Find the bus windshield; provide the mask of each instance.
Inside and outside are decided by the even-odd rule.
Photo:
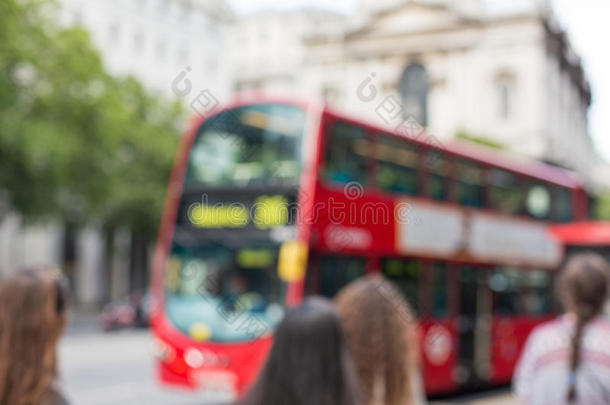
[[[280,321],[283,315],[283,286],[277,275],[277,248],[266,246],[251,247],[234,249],[215,244],[210,246],[182,247],[175,245],[168,264],[168,271],[166,277],[166,312],[172,323],[181,331],[198,340],[221,342],[233,342],[251,340],[271,332],[273,327]]]
[[[231,185],[239,186],[269,184],[296,184],[300,170],[300,149],[305,120],[305,111],[297,106],[275,104],[259,104],[228,110],[210,118],[202,125],[192,148],[185,184],[199,184],[224,186]]]

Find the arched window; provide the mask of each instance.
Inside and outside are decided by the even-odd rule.
[[[400,84],[400,92],[403,104],[405,118],[413,118],[422,125],[426,125],[428,121],[427,110],[427,102],[429,86],[428,77],[424,66],[419,63],[412,63],[404,69]]]
[[[504,72],[496,76],[496,95],[497,115],[501,120],[510,120],[514,115],[515,81],[516,83],[515,76],[511,73]]]

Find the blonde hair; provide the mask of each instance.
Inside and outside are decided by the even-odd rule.
[[[358,279],[341,290],[335,299],[345,332],[348,344],[360,378],[365,404],[381,402],[387,405],[407,405],[413,403],[411,381],[417,366],[413,347],[409,343],[409,334],[414,331],[412,310],[395,285],[378,275]]]
[[[56,346],[66,324],[65,305],[65,294],[60,285],[60,274],[40,267],[17,272],[0,282],[0,403],[15,405],[44,405],[51,404],[58,398],[52,387],[57,375],[57,363]]]

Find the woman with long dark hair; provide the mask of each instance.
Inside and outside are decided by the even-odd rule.
[[[344,342],[344,338],[339,318],[332,304],[323,298],[312,297],[307,299],[298,307],[289,310],[283,320],[276,329],[274,336],[274,343],[267,361],[256,383],[240,404],[251,405],[359,405],[359,388],[351,360]]]
[[[364,403],[368,405],[415,405],[425,402],[419,368],[419,352],[416,336],[415,320],[411,308],[398,289],[390,282],[378,274],[356,280],[342,289],[336,297],[336,302],[348,342],[348,346],[353,357],[362,387]]]
[[[21,405],[62,405],[66,403],[57,386],[57,344],[66,324],[67,290],[60,272],[52,269],[36,268],[18,272],[0,282],[0,404]]]
[[[608,292],[608,282],[609,270],[607,262],[600,256],[592,253],[574,255],[567,263],[560,277],[558,287],[559,297],[564,307],[566,314],[535,329],[529,337],[518,364],[514,379],[514,387],[517,394],[526,404],[534,405],[543,404],[572,404],[593,405],[610,404],[610,322],[601,316]]]

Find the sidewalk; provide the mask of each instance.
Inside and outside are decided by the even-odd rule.
[[[457,404],[480,405],[485,405],[489,404],[498,405],[521,405],[517,398],[512,394],[508,388],[502,389],[495,392],[486,392],[439,400],[431,401],[428,403],[431,405],[444,405]]]

